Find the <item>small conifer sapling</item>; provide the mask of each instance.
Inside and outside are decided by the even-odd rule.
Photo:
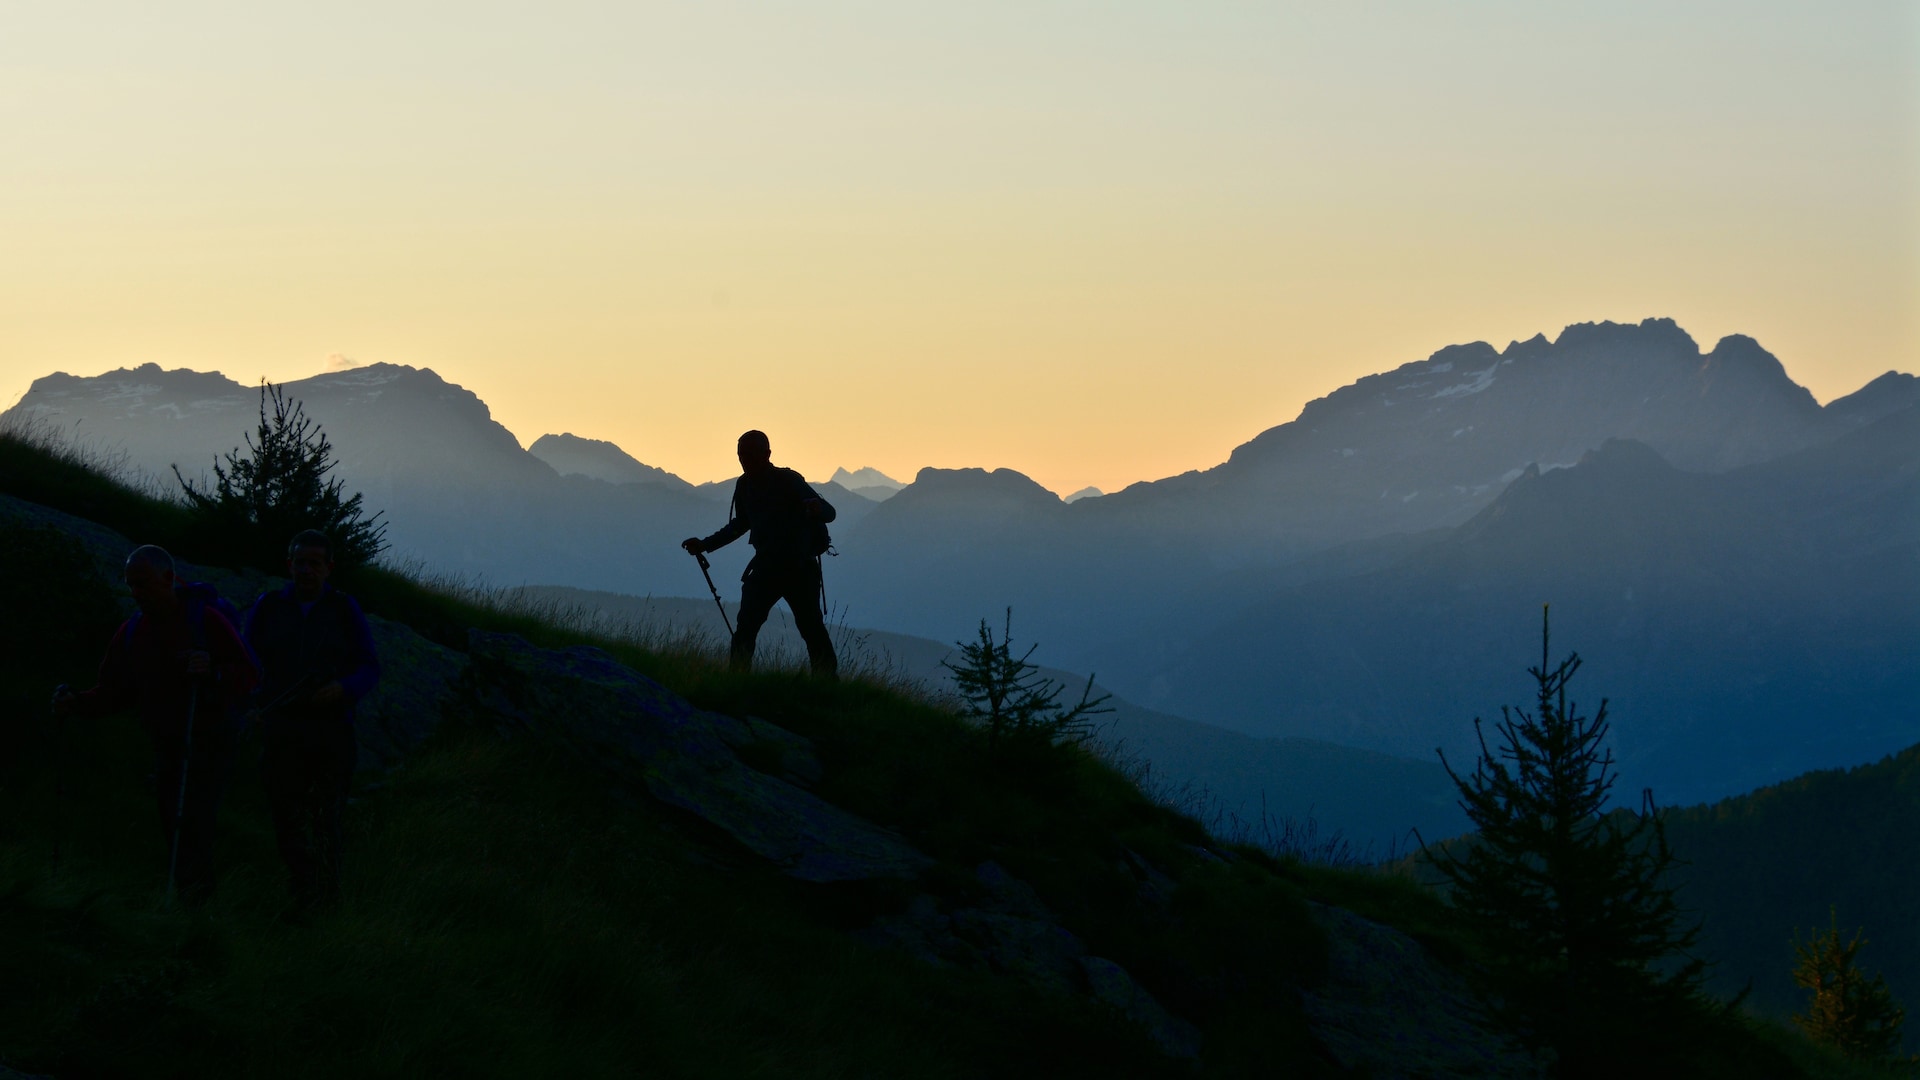
[[[990,749],[998,749],[1009,743],[1043,743],[1082,742],[1093,736],[1092,716],[1115,711],[1104,704],[1112,695],[1091,696],[1094,676],[1090,675],[1078,702],[1070,707],[1059,703],[1064,687],[1042,676],[1029,659],[1038,645],[1031,646],[1017,658],[1011,652],[1010,607],[998,641],[982,618],[976,642],[955,644],[961,655],[958,663],[943,661],[969,714],[985,729]]]
[[[210,491],[174,472],[210,546],[264,569],[279,569],[288,538],[305,529],[316,529],[331,537],[335,563],[350,566],[372,562],[386,546],[381,515],[365,516],[359,492],[343,498],[344,481],[328,475],[334,468],[333,449],[323,430],[307,415],[301,402],[287,398],[280,387],[261,382],[259,420],[255,433],[246,437],[246,454],[236,448],[214,463],[215,479]]]
[[[1882,975],[1869,976],[1856,965],[1857,955],[1867,943],[1860,930],[1843,942],[1835,913],[1830,913],[1830,929],[1803,942],[1795,941],[1796,963],[1792,974],[1796,985],[1812,993],[1804,1013],[1793,1016],[1794,1022],[1813,1040],[1833,1047],[1849,1058],[1862,1061],[1883,1062],[1891,1060],[1901,1044],[1904,1011],[1895,1001]]]

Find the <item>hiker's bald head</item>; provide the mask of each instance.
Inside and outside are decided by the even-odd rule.
[[[146,545],[135,549],[127,559],[124,570],[125,580],[136,604],[143,611],[152,611],[166,608],[174,603],[175,566],[170,554],[158,546]]]
[[[770,441],[765,433],[755,429],[744,433],[737,439],[737,455],[744,471],[751,472],[767,467],[770,463]]]
[[[131,552],[126,561],[126,568],[131,569],[137,565],[170,575],[174,573],[174,562],[170,554],[162,548],[155,545],[143,545]]]

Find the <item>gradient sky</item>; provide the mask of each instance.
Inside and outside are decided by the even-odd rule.
[[[283,381],[319,372],[335,357],[426,366],[480,394],[523,443],[556,430],[606,439],[695,481],[732,474],[732,437],[749,425],[771,432],[777,459],[822,480],[836,466],[874,465],[905,480],[921,465],[1015,467],[1061,492],[1201,469],[1334,387],[1465,340],[1505,342],[1579,321],[1673,316],[1704,345],[1734,331],[1755,336],[1824,401],[1920,357],[1920,3],[1850,3],[829,3],[347,5],[7,3],[0,35],[0,399],[53,369],[88,374],[149,361]]]

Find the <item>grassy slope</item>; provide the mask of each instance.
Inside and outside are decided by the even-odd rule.
[[[799,886],[718,845],[698,826],[606,786],[538,745],[450,724],[430,749],[353,808],[348,896],[343,911],[302,927],[281,920],[282,887],[258,780],[244,764],[222,819],[224,882],[202,913],[166,910],[157,892],[161,858],[142,736],[125,718],[57,732],[39,718],[53,681],[84,682],[111,620],[105,588],[47,572],[8,582],[8,608],[43,613],[42,649],[0,658],[0,1004],[0,1063],[74,1076],[503,1074],[777,1076],[1163,1075],[1176,1072],[1131,1028],[1083,1002],[1048,998],[1005,979],[927,967],[855,944],[843,931],[902,901],[898,888]],[[1188,846],[1207,840],[1197,825],[1151,803],[1112,770],[1081,753],[1042,755],[1011,769],[990,759],[953,715],[873,683],[822,685],[788,675],[732,676],[698,655],[649,653],[619,642],[599,642],[704,706],[767,718],[814,738],[827,767],[823,796],[903,830],[942,864],[923,886],[965,895],[968,865],[992,857],[1031,882],[1095,952],[1119,960],[1207,1034],[1209,1075],[1322,1074],[1290,990],[1315,978],[1324,950],[1302,901],[1320,898],[1400,926],[1456,959],[1465,951],[1440,903],[1403,880],[1248,857],[1225,869],[1203,866]],[[188,534],[177,511],[19,443],[0,439],[0,490],[87,515],[141,539],[177,544]],[[553,645],[581,636],[374,571],[353,584],[370,608],[454,645],[467,624],[514,630]],[[1138,919],[1116,859],[1123,844],[1177,872],[1176,921]],[[1727,1061],[1816,1059],[1790,1040],[1737,1032],[1715,1036]],[[50,764],[64,760],[68,790],[56,796]],[[66,849],[58,873],[49,869],[53,838]]]

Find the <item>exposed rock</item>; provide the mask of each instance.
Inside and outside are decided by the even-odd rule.
[[[1166,1055],[1193,1060],[1200,1054],[1200,1033],[1193,1025],[1169,1013],[1115,961],[1089,955],[1082,941],[1059,923],[1031,887],[991,861],[976,867],[975,876],[986,892],[985,904],[943,910],[934,896],[917,895],[903,912],[881,917],[857,936],[875,945],[902,949],[924,962],[940,966],[956,966],[1010,976],[1049,991],[1064,994],[1087,993],[1141,1025]]]
[[[791,741],[771,737],[764,722],[747,722],[698,709],[657,682],[619,664],[601,650],[582,645],[558,651],[536,648],[517,636],[473,630],[468,637],[480,702],[499,718],[558,741],[625,781],[638,784],[656,799],[695,814],[801,881],[824,882],[912,876],[932,861],[895,834],[839,808],[789,782],[749,767],[737,754],[734,746],[772,743],[798,751]]]
[[[1473,995],[1462,977],[1442,967],[1412,937],[1339,908],[1310,903],[1315,918],[1327,935],[1330,974],[1325,983],[1302,996],[1303,1007],[1320,1042],[1342,1066],[1379,1078],[1538,1077],[1543,1069],[1481,1025],[1474,1013]]]
[[[934,897],[917,895],[905,911],[879,918],[859,936],[873,944],[903,949],[921,960],[941,966],[951,965],[1013,976],[1056,992],[1069,993],[1080,990],[1083,980],[1079,962],[1087,950],[1077,937],[1060,925],[1031,888],[991,861],[976,867],[975,875],[986,893],[985,903],[944,910]]]
[[[714,714],[722,723],[719,728],[721,737],[750,765],[808,788],[818,783],[822,774],[822,767],[811,740],[761,719],[749,715],[738,720]]]
[[[1112,1007],[1143,1028],[1167,1056],[1188,1060],[1199,1059],[1201,1051],[1201,1034],[1194,1025],[1171,1014],[1117,963],[1097,956],[1080,957],[1080,963],[1090,995]]]
[[[427,738],[438,724],[455,685],[468,664],[466,656],[421,637],[404,625],[370,615],[368,621],[383,674],[375,690],[358,704],[356,719],[361,767],[382,770],[396,767]]]
[[[1164,910],[1169,907],[1173,894],[1177,888],[1177,882],[1144,857],[1130,849],[1123,849],[1124,862],[1121,867],[1139,882],[1138,898],[1145,907],[1152,910]]]

